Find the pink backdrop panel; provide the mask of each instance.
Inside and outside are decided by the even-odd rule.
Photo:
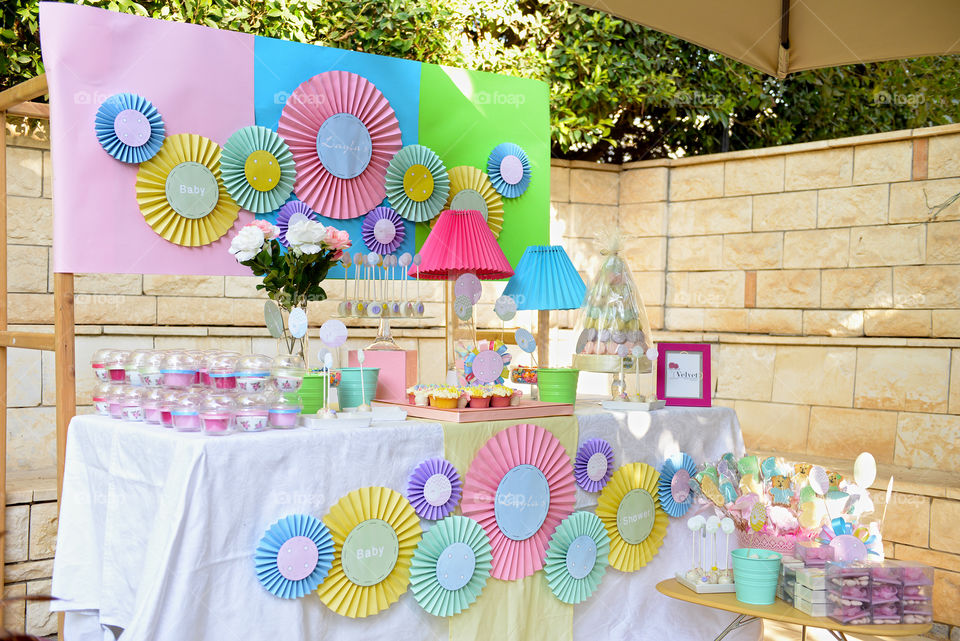
[[[200,134],[222,145],[236,129],[254,124],[254,36],[133,16],[65,3],[42,3],[40,16],[43,56],[50,91],[53,176],[54,180],[54,272],[95,273],[143,273],[229,275],[250,275],[249,268],[239,265],[226,250],[237,229],[254,217],[243,209],[233,229],[215,243],[199,248],[185,248],[165,241],[146,224],[135,199],[136,166],[116,161],[101,148],[94,133],[94,118],[101,101],[118,92],[138,93],[152,102],[164,120],[167,136],[179,133]]]

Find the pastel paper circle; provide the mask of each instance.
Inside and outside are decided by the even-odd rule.
[[[453,487],[450,479],[444,473],[437,473],[430,476],[423,485],[423,497],[426,502],[432,506],[436,507],[440,507],[444,505],[449,501],[453,491]]]
[[[498,317],[505,322],[512,320],[516,316],[517,308],[516,300],[512,296],[502,295],[495,300],[494,310]]]
[[[118,139],[124,144],[134,148],[143,146],[149,141],[151,134],[151,126],[149,120],[139,111],[135,109],[124,109],[117,114],[114,120],[114,130]]]
[[[403,175],[403,189],[406,196],[416,202],[423,202],[430,198],[434,189],[434,180],[432,175],[427,167],[418,163],[409,167]]]
[[[684,515],[691,508],[693,501],[693,483],[699,489],[699,484],[693,477],[697,472],[696,464],[691,456],[682,452],[673,455],[666,459],[660,469],[660,477],[657,491],[662,509],[670,516],[676,518]],[[720,464],[727,464],[721,460]]]
[[[248,182],[255,190],[263,192],[270,191],[278,185],[282,173],[277,158],[267,150],[254,150],[247,158],[244,164],[244,174]]]
[[[653,497],[646,490],[638,488],[630,491],[623,497],[617,511],[617,527],[622,539],[631,545],[639,544],[649,536],[653,528],[655,513],[655,503]]]
[[[379,219],[374,225],[374,229],[373,231],[374,237],[380,244],[388,244],[393,241],[397,234],[394,224],[385,219]]]
[[[167,201],[175,212],[185,218],[194,220],[202,218],[212,212],[217,205],[219,198],[219,186],[216,177],[210,169],[198,162],[188,161],[176,165],[169,173],[165,182],[165,192]]]
[[[342,345],[346,342],[348,336],[348,332],[347,328],[343,322],[337,319],[329,319],[322,324],[319,331],[319,336],[323,343],[332,348],[338,347]]]
[[[690,489],[689,485],[690,477],[689,473],[685,469],[680,469],[675,472],[671,481],[671,496],[676,503],[682,503],[686,501],[690,493]]]
[[[818,466],[814,466],[810,471],[808,478],[809,485],[817,495],[823,495],[827,493],[829,489],[829,480],[826,472],[823,467]]]
[[[838,563],[844,563],[860,561],[864,559],[868,556],[868,551],[862,540],[853,535],[845,534],[841,534],[832,539],[829,543],[830,547],[834,549],[835,559]]]
[[[480,383],[492,383],[501,377],[504,367],[503,358],[496,350],[480,350],[473,359],[472,366],[472,370],[476,380]]]
[[[473,273],[468,272],[460,275],[455,282],[454,291],[457,296],[463,295],[469,298],[471,303],[475,305],[480,299],[482,291],[482,284],[479,278]]]
[[[473,189],[463,189],[454,194],[450,204],[449,209],[457,211],[479,211],[483,216],[485,220],[488,218],[489,212],[487,203],[483,196],[477,191]]]
[[[287,142],[274,131],[265,127],[255,125],[240,128],[234,132],[224,144],[221,161],[223,181],[227,191],[233,199],[245,209],[256,214],[267,214],[283,206],[292,193],[296,177],[295,162]]]
[[[593,569],[597,558],[597,544],[591,536],[585,535],[581,535],[573,540],[567,550],[565,561],[567,570],[574,579],[582,579],[589,575]]]
[[[308,321],[306,311],[303,309],[298,307],[291,310],[288,317],[288,327],[291,335],[295,338],[302,338],[307,332]]]
[[[438,457],[424,460],[414,470],[408,480],[406,495],[418,515],[429,520],[439,520],[453,512],[460,500],[462,493],[462,484],[458,470],[447,460]]]
[[[656,469],[644,463],[636,462],[621,466],[616,470],[598,498],[596,512],[610,538],[609,562],[612,567],[625,572],[632,572],[648,564],[658,552],[666,533],[669,517],[660,507],[654,493],[658,493],[660,475]],[[647,509],[650,505],[646,498],[653,500],[652,528],[640,542],[635,544],[624,538],[623,533],[635,540],[646,530]],[[623,500],[635,489],[645,490],[646,497],[636,493],[623,505]]]
[[[317,153],[324,168],[333,175],[342,179],[352,179],[360,175],[369,165],[373,152],[370,134],[363,122],[353,114],[342,112],[328,117],[320,126],[317,135]]]
[[[492,151],[488,158],[487,165],[487,173],[495,190],[505,198],[516,198],[522,195],[529,186],[531,175],[530,161],[525,151],[518,145],[509,142],[499,144]]]
[[[877,472],[875,458],[868,452],[862,452],[856,459],[854,465],[854,479],[856,484],[861,488],[865,489],[871,486],[876,478]]]
[[[450,188],[450,179],[446,168],[437,154],[428,147],[421,145],[409,145],[402,148],[391,160],[388,167],[385,180],[386,193],[390,203],[402,218],[415,222],[423,222],[433,219],[441,212],[448,197]]]
[[[359,586],[371,586],[382,582],[392,571],[399,557],[399,544],[396,532],[390,524],[380,519],[368,519],[359,524],[351,530],[343,544],[341,554],[343,572],[350,581]]]
[[[531,353],[536,351],[537,345],[536,341],[532,334],[527,330],[523,328],[518,328],[515,333],[515,339],[516,343],[524,352]]]
[[[609,463],[605,454],[601,452],[596,452],[590,456],[587,462],[587,476],[592,481],[597,482],[604,478],[609,469]]]
[[[310,575],[315,568],[319,558],[318,546],[311,539],[304,536],[296,536],[288,540],[283,544],[277,557],[278,570],[285,579],[292,581],[299,581]]]
[[[369,264],[377,264],[380,255],[385,256],[394,252],[400,247],[406,236],[406,232],[401,218],[394,210],[388,207],[377,207],[367,214],[361,227],[361,233],[366,247],[379,257]]]
[[[515,185],[522,180],[524,170],[522,161],[515,155],[510,154],[505,156],[500,162],[500,174],[506,184]]]
[[[549,509],[550,495],[550,488],[544,473],[535,466],[524,464],[511,469],[501,478],[495,497],[495,514],[498,527],[505,536],[514,541],[521,541],[529,538],[539,530],[545,521]]]
[[[453,307],[456,315],[460,320],[465,321],[469,320],[472,316],[473,312],[473,307],[468,297],[463,295],[459,295],[455,298]]]
[[[574,473],[578,486],[586,491],[595,492],[602,490],[612,474],[614,456],[612,447],[606,440],[592,437],[579,446],[574,465]]]
[[[468,584],[472,578],[476,567],[476,555],[470,546],[462,542],[456,542],[449,545],[442,551],[437,560],[436,575],[438,583],[445,589],[451,591],[459,590]]]

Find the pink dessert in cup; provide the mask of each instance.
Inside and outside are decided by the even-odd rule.
[[[175,405],[171,409],[173,427],[178,431],[183,432],[195,432],[201,430],[200,409],[203,401],[200,395],[191,393],[186,393],[179,396]]]
[[[144,417],[144,421],[149,424],[158,425],[162,423],[162,417],[161,404],[163,397],[163,390],[160,388],[145,388],[143,392],[143,397],[142,404]]]
[[[271,367],[271,374],[273,377],[275,385],[280,392],[294,392],[299,390],[306,372],[306,367],[303,359],[295,355],[280,355],[273,360]]]
[[[207,378],[210,387],[219,390],[233,390],[237,388],[236,369],[238,358],[230,354],[219,354],[212,357],[207,360]]]
[[[232,396],[225,394],[209,394],[204,400],[200,410],[200,416],[203,432],[212,435],[228,434],[231,430],[235,406],[235,402]]]
[[[289,400],[281,395],[273,399],[269,405],[268,420],[270,427],[277,429],[287,429],[296,427],[302,410],[302,406],[299,400]]]
[[[110,383],[107,394],[107,400],[110,417],[117,419],[122,419],[123,396],[126,386],[122,383]]]
[[[110,416],[110,408],[108,394],[110,387],[110,383],[104,382],[99,382],[95,385],[92,397],[92,403],[97,414],[103,416]]]
[[[244,356],[238,359],[235,374],[235,380],[238,391],[245,393],[258,393],[266,391],[267,384],[270,376],[270,368],[272,361],[270,357],[259,354]]]
[[[234,422],[237,430],[243,432],[256,432],[265,430],[268,426],[268,407],[266,399],[262,394],[239,394],[236,399],[236,410]]]
[[[91,359],[91,365],[96,376],[100,382],[110,382],[110,377],[109,370],[106,363],[110,360],[111,353],[115,350],[109,349],[100,349],[96,351]]]
[[[116,382],[125,382],[126,378],[126,373],[125,364],[130,352],[126,350],[110,350],[105,365],[109,375],[109,380]]]
[[[187,388],[194,384],[197,373],[197,360],[192,356],[184,352],[172,352],[167,354],[163,361],[161,368],[164,386],[172,388]]]

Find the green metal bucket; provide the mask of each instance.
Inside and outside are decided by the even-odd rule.
[[[734,579],[737,600],[744,603],[756,605],[770,605],[774,603],[779,579],[782,556],[779,552],[756,548],[740,548],[732,551]]]
[[[361,367],[345,367],[340,369],[341,375],[341,380],[338,390],[340,409],[349,409],[359,407],[365,400],[368,405],[375,398],[379,373],[379,368],[372,368],[364,367],[362,371],[363,377],[361,382]]]
[[[542,368],[538,368],[538,381],[539,397],[541,401],[564,403],[572,404],[576,402],[577,389],[579,370],[572,368]]]

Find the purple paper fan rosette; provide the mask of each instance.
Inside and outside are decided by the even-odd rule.
[[[276,220],[276,224],[280,231],[278,237],[279,242],[285,247],[290,247],[285,236],[291,220],[296,214],[300,214],[304,216],[308,219],[316,221],[316,213],[306,204],[298,200],[293,200],[284,204],[278,211]]]
[[[362,237],[366,246],[370,251],[378,253],[382,256],[392,254],[401,245],[405,238],[405,231],[402,219],[391,207],[377,207],[368,213],[362,225]]]
[[[612,447],[605,439],[593,438],[586,441],[579,447],[574,464],[574,473],[578,486],[587,492],[600,492],[609,481],[612,475],[614,459],[614,453]],[[591,458],[597,454],[602,454],[606,458],[607,466],[603,476],[595,480],[588,474],[588,465]]]
[[[460,500],[462,493],[462,483],[460,475],[455,466],[447,460],[438,457],[424,460],[416,467],[409,478],[407,490],[407,497],[417,514],[421,517],[428,520],[440,520],[453,512]],[[445,502],[436,501],[432,503],[428,498],[439,485],[440,490],[444,495],[447,483],[449,483],[449,494]]]

